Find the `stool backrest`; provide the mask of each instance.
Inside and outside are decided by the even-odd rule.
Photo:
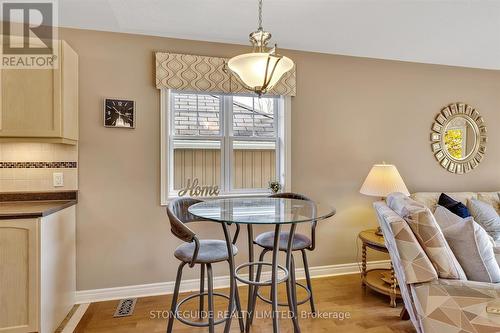
[[[192,205],[203,201],[191,198],[179,198],[170,202],[167,208],[167,214],[169,218],[172,232],[176,237],[186,242],[191,242],[195,239],[196,235],[190,228],[186,226],[186,223],[197,221],[203,220],[189,213],[188,208]]]
[[[271,195],[270,197],[275,198],[293,199],[300,200],[312,201],[311,199],[304,195],[296,193],[288,192],[284,192],[286,193],[279,193]],[[311,245],[308,250],[314,250],[315,248],[315,241],[316,237],[315,236],[315,231],[317,223],[318,222],[314,219],[311,223]]]

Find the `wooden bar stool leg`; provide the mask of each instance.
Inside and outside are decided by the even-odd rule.
[[[208,313],[209,329],[209,333],[214,333],[215,329],[215,323],[214,325],[215,319],[214,307],[213,292],[213,277],[212,268],[211,264],[206,264],[207,273],[208,281]]]
[[[175,319],[175,315],[180,286],[181,281],[182,277],[182,272],[183,268],[186,264],[187,263],[183,262],[179,265],[178,269],[176,279],[173,296],[172,295],[172,300],[171,309],[169,315],[169,319],[167,329],[167,333],[172,333],[173,323]]]

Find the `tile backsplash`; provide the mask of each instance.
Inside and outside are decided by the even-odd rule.
[[[70,145],[42,143],[0,143],[0,192],[33,191],[45,191],[78,190],[78,147]],[[63,173],[64,183],[64,187],[53,187],[53,173],[58,172]]]

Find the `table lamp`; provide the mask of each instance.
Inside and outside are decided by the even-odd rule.
[[[360,190],[360,193],[371,196],[381,197],[383,201],[390,193],[399,192],[409,196],[410,194],[397,169],[394,165],[387,164],[383,163],[384,164],[375,164],[370,171],[363,184]],[[381,228],[379,226],[376,233],[377,235],[382,236]]]

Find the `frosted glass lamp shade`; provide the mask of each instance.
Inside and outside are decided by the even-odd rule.
[[[284,74],[293,68],[294,64],[290,58],[283,56],[276,56],[276,55],[264,52],[256,52],[252,53],[242,54],[231,58],[228,62],[228,66],[231,71],[235,73],[248,88],[259,93],[265,93],[271,89],[281,78]]]
[[[397,169],[394,165],[378,164],[373,166],[365,180],[360,190],[360,193],[371,196],[386,197],[391,193],[396,192],[400,192],[409,196],[410,194]]]

